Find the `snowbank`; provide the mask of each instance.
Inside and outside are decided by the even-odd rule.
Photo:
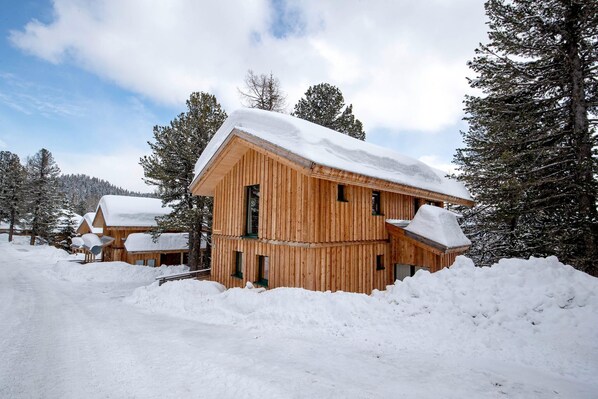
[[[59,261],[50,268],[52,278],[74,282],[112,282],[116,283],[120,282],[149,284],[154,281],[156,277],[185,272],[189,270],[187,266],[182,265],[178,266],[172,266],[150,267],[137,265],[133,265],[123,262],[99,262],[84,264],[66,261]]]
[[[428,352],[459,353],[466,351],[475,357],[493,357],[518,361],[527,365],[547,367],[557,373],[593,373],[597,368],[596,362],[584,355],[589,352],[598,360],[598,343],[595,338],[598,324],[598,280],[561,263],[555,258],[521,260],[517,259],[503,260],[492,267],[478,268],[467,258],[459,256],[453,266],[433,274],[423,270],[418,271],[415,276],[368,295],[339,292],[316,292],[293,288],[280,288],[262,292],[255,289],[232,288],[221,292],[222,287],[214,283],[191,280],[168,282],[160,287],[156,284],[136,289],[125,301],[153,312],[166,313],[211,324],[236,325],[251,329],[285,331],[307,335],[320,333],[360,340],[375,340],[393,346],[416,347]]]

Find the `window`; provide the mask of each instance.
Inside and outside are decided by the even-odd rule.
[[[147,262],[147,266],[154,267],[155,267],[155,259],[148,259]]]
[[[260,255],[258,255],[258,278],[257,283],[264,286],[268,287],[269,271],[269,257]]]
[[[342,202],[348,202],[345,195],[345,185],[339,184],[337,186],[337,201]]]
[[[383,270],[385,269],[384,264],[384,255],[376,255],[376,270]]]
[[[135,265],[144,265],[144,260],[136,260],[135,263]]]
[[[255,185],[251,186],[246,186],[246,230],[245,235],[251,237],[257,237],[258,233],[259,217],[259,185]]]
[[[242,278],[243,278],[242,266],[243,260],[243,253],[238,251],[234,251],[234,272],[232,275],[233,277]]]
[[[380,191],[372,191],[372,215],[382,215],[381,212],[380,199],[381,195]]]
[[[420,266],[410,265],[399,264],[395,264],[394,271],[394,276],[395,280],[400,280],[401,282],[404,278],[413,276],[418,270],[422,269],[428,271],[430,268]]]

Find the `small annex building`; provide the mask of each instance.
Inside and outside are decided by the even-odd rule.
[[[231,114],[209,143],[197,162],[194,179],[190,187],[193,194],[214,197],[211,278],[229,287],[242,286],[249,282],[269,287],[301,287],[313,290],[338,290],[369,293],[374,289],[382,289],[415,268],[427,268],[431,273],[453,263],[455,257],[469,248],[467,241],[450,236],[461,232],[454,214],[443,209],[446,203],[473,206],[472,198],[462,184],[445,177],[445,173],[387,148],[362,141],[292,116],[255,109],[242,109]],[[448,241],[443,241],[427,229],[417,230],[417,225],[432,223],[432,230],[444,229]]]
[[[161,266],[162,253],[167,254],[173,252],[169,250],[161,252],[157,250],[153,252],[150,247],[140,245],[139,242],[147,242],[135,235],[134,240],[137,244],[133,244],[129,247],[136,249],[135,254],[129,254],[125,245],[131,235],[138,233],[148,233],[153,227],[157,226],[156,218],[170,213],[172,209],[168,207],[163,207],[160,199],[155,198],[137,197],[114,195],[105,195],[100,200],[92,224],[93,228],[102,228],[104,242],[110,242],[104,246],[102,253],[102,261],[121,261],[133,264],[140,264],[140,260],[146,265]],[[176,253],[188,253],[188,249],[182,248],[175,248]]]

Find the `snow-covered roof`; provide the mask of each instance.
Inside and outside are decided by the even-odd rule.
[[[96,213],[101,210],[106,226],[117,227],[151,227],[156,226],[155,218],[159,216],[164,216],[173,210],[169,207],[162,207],[162,202],[160,199],[152,198],[111,195],[105,195],[100,199]]]
[[[125,247],[128,252],[149,252],[172,251],[186,251],[189,249],[188,244],[188,233],[164,233],[159,236],[155,242],[150,233],[135,233],[128,235],[128,236],[125,242]],[[201,248],[205,248],[205,242],[203,239]]]
[[[84,246],[85,242],[82,237],[72,237],[71,242],[71,246],[76,248],[80,248]]]
[[[81,238],[83,241],[84,245],[86,248],[90,248],[98,246],[102,247],[102,242],[100,238],[95,234],[91,233],[88,233],[83,235],[82,234]]]
[[[230,115],[210,141],[196,163],[194,184],[220,148],[235,129],[265,141],[316,164],[430,191],[471,201],[471,197],[464,185],[459,182],[445,177],[446,173],[431,167],[418,160],[402,155],[391,149],[362,141],[310,122],[284,114],[255,109],[240,109]]]
[[[407,231],[448,248],[453,248],[470,246],[471,242],[463,233],[458,223],[456,214],[440,207],[429,205],[423,205],[418,210],[412,221],[404,228]]]
[[[94,227],[93,225],[93,221],[95,217],[96,213],[97,212],[89,212],[85,214],[84,214],[76,230],[80,230],[79,229],[83,223],[86,223],[90,231],[95,234],[101,234],[104,232],[103,231],[102,227]]]

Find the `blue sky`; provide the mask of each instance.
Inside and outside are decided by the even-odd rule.
[[[166,124],[184,109],[184,101],[192,91],[207,91],[215,94],[229,113],[240,105],[236,88],[241,86],[246,69],[276,74],[288,95],[289,111],[309,85],[327,81],[340,87],[348,103],[353,103],[356,116],[363,121],[369,141],[445,168],[460,143],[462,96],[467,91],[465,62],[472,57],[476,44],[485,39],[483,8],[477,0],[432,0],[416,6],[413,2],[390,1],[368,6],[359,1],[331,2],[301,1],[290,3],[281,0],[248,2],[232,0],[225,5],[194,1],[146,2],[142,1],[112,2],[76,0],[36,1],[9,1],[0,18],[0,149],[12,151],[24,158],[44,147],[51,150],[64,173],[84,173],[106,179],[128,189],[150,191],[142,182],[138,158],[148,152],[147,141],[151,139],[153,126]]]

